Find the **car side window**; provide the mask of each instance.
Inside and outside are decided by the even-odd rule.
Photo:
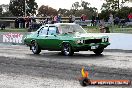
[[[60,26],[64,34],[65,33],[72,32],[71,28],[70,30],[70,25],[62,25]]]
[[[47,35],[48,27],[46,26],[47,27],[42,27],[40,30],[39,35]]]
[[[52,34],[56,35],[58,33],[57,29],[58,28],[54,26],[50,26],[48,31],[48,35],[52,35]]]

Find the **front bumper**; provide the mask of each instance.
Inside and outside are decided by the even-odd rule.
[[[109,45],[111,44],[108,42],[103,42],[105,43],[101,42],[103,43],[97,43],[83,44],[79,44],[73,45],[73,50],[76,51],[81,51],[94,50],[98,48],[105,48]],[[96,46],[93,48],[91,47]]]

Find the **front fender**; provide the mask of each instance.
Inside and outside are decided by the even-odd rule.
[[[64,43],[68,43],[73,47],[75,44],[75,42],[71,40],[69,41],[62,41],[61,45],[60,45],[61,47]]]

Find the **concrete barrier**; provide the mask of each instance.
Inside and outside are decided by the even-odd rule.
[[[111,44],[105,49],[115,49],[128,50],[132,50],[132,41],[131,43],[132,39],[132,34],[118,33],[88,33],[90,34],[99,35],[97,34],[109,36],[109,40]],[[24,37],[29,34],[31,34],[31,32],[1,32],[0,35],[0,43],[4,44],[5,45],[7,44],[20,45],[24,44]]]
[[[105,49],[115,49],[128,50],[132,50],[132,41],[131,43],[132,39],[132,34],[122,33],[100,33],[101,35],[105,35],[109,36],[109,40],[111,44]]]
[[[17,45],[21,45],[24,44],[24,37],[29,34],[31,33],[29,32],[1,32],[0,35],[0,43],[7,45],[6,44],[8,45],[9,44]]]

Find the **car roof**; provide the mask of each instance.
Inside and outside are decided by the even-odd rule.
[[[54,26],[67,25],[77,25],[74,23],[57,23],[53,24],[47,24],[42,26]]]

